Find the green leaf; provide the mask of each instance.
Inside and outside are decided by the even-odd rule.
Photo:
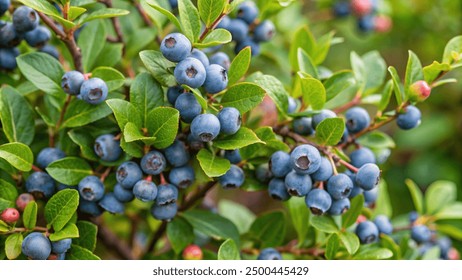
[[[228,239],[222,243],[218,251],[218,260],[240,260],[240,254],[235,242],[231,239]]]
[[[147,128],[151,136],[156,138],[153,144],[155,148],[162,149],[166,148],[173,143],[176,137],[179,125],[179,113],[177,109],[166,107],[159,107],[154,109],[148,114],[147,119]]]
[[[28,203],[23,212],[22,218],[23,220],[24,227],[28,229],[33,229],[36,225],[37,217],[37,213],[38,207],[36,202],[34,201],[32,201]]]
[[[390,250],[393,254],[393,258],[394,260],[398,260],[402,258],[401,254],[401,250],[399,246],[395,242],[391,236],[385,234],[381,234],[380,237],[380,243],[382,247]]]
[[[194,44],[195,47],[201,48],[205,48],[217,46],[226,44],[232,41],[232,37],[231,33],[227,30],[219,28],[215,29],[206,36],[206,38],[199,43],[199,42]]]
[[[48,226],[52,226],[55,231],[60,231],[69,221],[73,215],[76,211],[79,203],[79,194],[76,190],[70,189],[66,189],[61,191],[60,191],[51,197],[51,198],[47,203],[45,207],[45,218],[47,222]]]
[[[367,73],[366,66],[363,60],[357,53],[353,52],[350,55],[350,61],[351,65],[355,78],[360,87],[361,92],[365,88],[367,80]]]
[[[164,105],[164,93],[162,88],[158,82],[150,75],[147,73],[140,73],[135,79],[130,88],[130,103],[134,105],[140,114],[142,121],[142,126],[147,128],[147,119],[149,112],[155,108]]]
[[[282,244],[284,240],[286,232],[287,225],[286,224],[286,219],[284,213],[280,211],[274,211],[260,216],[254,221],[250,228],[249,233],[252,238],[258,240],[260,243],[260,248],[265,248],[278,246]]]
[[[99,159],[94,152],[94,140],[92,136],[87,133],[86,133],[85,129],[73,129],[68,132],[68,134],[69,138],[76,144],[80,147],[81,155],[82,153],[83,158],[94,161],[98,161]]]
[[[424,67],[423,70],[424,77],[426,82],[429,84],[433,83],[440,74],[442,72],[446,72],[450,70],[451,70],[451,66],[449,64],[445,63],[440,63],[436,61],[435,60],[432,64]]]
[[[291,66],[293,71],[298,71],[300,68],[298,62],[298,49],[300,48],[304,50],[307,54],[311,56],[316,48],[316,44],[315,40],[308,27],[305,25],[297,30],[294,35],[294,38],[291,40],[289,58]]]
[[[94,65],[94,67],[113,67],[117,65],[121,59],[122,57],[122,53],[124,45],[125,44],[119,43],[113,43],[109,44],[105,44],[99,55],[96,59]],[[126,57],[132,57],[137,55],[138,51],[137,50],[135,55],[129,55],[129,51],[133,50],[132,49],[128,49],[128,44],[130,44],[130,42],[126,42],[127,48],[125,56]],[[144,40],[148,40],[147,36]]]
[[[462,36],[458,36],[453,38],[447,43],[447,44],[445,48],[442,60],[443,63],[451,64],[460,59],[455,60],[453,53],[459,54],[459,56],[462,52]]]
[[[340,240],[338,234],[335,233],[331,235],[327,241],[325,255],[328,260],[332,260],[335,259],[335,256],[338,250],[340,244]]]
[[[250,47],[245,47],[247,48],[242,49],[236,56],[231,63],[228,73],[228,86],[230,86],[234,84],[240,80],[247,72],[249,68],[251,59],[251,51]]]
[[[12,201],[6,200],[2,198],[0,198],[0,211],[2,211],[8,208],[13,207],[14,207],[14,203]]]
[[[411,180],[406,178],[405,183],[408,188],[410,193],[416,210],[419,214],[423,214],[424,212],[424,207],[423,196],[422,192],[418,186]]]
[[[77,99],[73,99],[64,115],[64,121],[61,127],[63,128],[67,127],[69,128],[76,127],[80,127],[90,123],[94,122],[103,118],[111,114],[112,112],[105,102],[97,105],[93,105],[81,100]]]
[[[153,76],[156,80],[164,86],[168,86],[170,87],[176,85],[176,80],[173,75],[168,69],[176,66],[176,64],[167,60],[159,51],[146,50],[139,53],[140,57],[143,63],[147,69]]]
[[[223,137],[219,138],[219,139],[214,141],[213,146],[225,150],[231,150],[238,149],[257,143],[265,143],[261,141],[251,129],[245,127],[241,127],[237,133]]]
[[[196,42],[199,37],[201,30],[201,24],[200,17],[199,13],[197,9],[191,1],[192,0],[178,0],[178,9],[183,33],[192,43]]]
[[[0,233],[8,232],[10,230],[8,224],[7,225],[4,221],[0,220]],[[3,210],[1,206],[1,198],[0,200],[0,211],[4,211]],[[0,254],[1,254],[2,251],[2,247],[0,247]],[[0,241],[3,241],[3,240],[0,239]],[[1,255],[0,256],[0,260],[1,259]],[[1,242],[0,243],[1,245]]]
[[[341,71],[334,74],[330,77],[324,82],[324,87],[326,91],[326,101],[328,101],[332,99],[348,88],[356,84],[353,73],[350,71]]]
[[[218,177],[223,175],[229,170],[231,165],[229,160],[221,158],[216,155],[205,149],[201,149],[197,154],[197,158],[202,169],[208,177]]]
[[[239,233],[236,227],[232,222],[225,218],[217,214],[213,213],[209,211],[201,210],[190,210],[179,214],[184,218],[192,225],[194,229],[208,236],[221,240],[228,239],[232,239],[237,244],[239,244]]]
[[[7,87],[0,89],[0,115],[3,131],[9,142],[21,142],[27,145],[31,144],[34,138],[35,130],[34,114],[32,108],[23,96],[11,87],[7,86]]]
[[[425,194],[425,198],[426,214],[432,215],[436,213],[444,207],[449,205],[455,201],[457,196],[457,187],[455,183],[448,181],[436,181],[429,186]]]
[[[258,77],[255,82],[265,90],[268,95],[273,101],[278,109],[279,113],[283,116],[287,115],[288,102],[288,98],[289,94],[285,89],[283,85],[276,77],[269,75],[263,75]]]
[[[323,108],[326,101],[326,91],[322,83],[318,79],[302,77],[299,73],[298,77],[300,82],[302,94],[303,101],[306,106],[310,105],[313,110],[320,110]]]
[[[311,220],[310,221],[312,226],[317,229],[323,232],[328,233],[335,233],[339,232],[339,229],[332,217],[328,216],[311,216]]]
[[[384,215],[388,217],[392,217],[393,211],[387,185],[384,179],[382,178],[379,183],[378,187],[379,192],[377,202],[376,200],[375,207],[373,213],[373,217],[377,216],[378,215]]]
[[[70,249],[66,254],[66,259],[69,260],[100,260],[100,258],[92,253],[91,251],[83,247],[76,245],[72,244]]]
[[[68,16],[69,20],[73,21],[78,17],[87,11],[87,9],[80,7],[75,6],[71,6],[70,8],[69,6]]]
[[[440,260],[441,252],[440,248],[436,245],[426,251],[424,255],[423,255],[421,259],[424,260]]]
[[[435,218],[438,219],[462,219],[462,202],[454,202],[444,207],[435,214]]]
[[[396,70],[393,66],[391,66],[388,68],[388,72],[389,72],[391,76],[393,81],[394,91],[397,103],[397,104],[401,104],[403,103],[404,95],[401,88],[401,84],[399,76]]]
[[[24,144],[20,143],[8,143],[6,144],[0,145],[0,158],[3,158],[5,160],[15,168],[21,171],[30,171],[32,167],[33,161],[33,156],[32,152],[28,146]]]
[[[141,128],[142,122],[139,111],[137,109],[133,104],[127,101],[119,99],[112,99],[106,101],[107,105],[110,107],[113,112],[119,126],[122,131],[127,123],[130,122],[134,123],[137,127]]]
[[[85,72],[91,72],[92,69],[106,42],[106,37],[107,35],[104,26],[101,21],[96,21],[86,25],[81,32],[78,39],[78,44],[81,49],[82,57],[82,61]]]
[[[263,157],[267,158],[267,154],[268,155],[280,150],[282,151],[289,152],[290,148],[282,141],[278,137],[273,131],[272,127],[261,127],[257,129],[256,128],[255,132],[258,138],[262,140],[266,144],[260,143],[253,144],[243,148],[240,151],[241,155],[243,159],[252,159],[258,157]]]
[[[360,195],[359,195],[351,199],[351,205],[349,210],[343,215],[342,216],[342,228],[346,229],[353,225],[356,221],[359,216],[360,215],[364,205],[364,196]]]
[[[317,137],[323,145],[335,146],[340,141],[345,129],[345,124],[343,118],[329,118],[324,120],[317,126],[316,131],[316,135]]]
[[[23,235],[20,233],[15,233],[8,236],[5,242],[5,252],[8,259],[12,260],[17,258],[21,253],[21,247],[23,240]]]
[[[170,243],[172,247],[176,254],[180,254],[185,247],[193,243],[195,238],[192,226],[184,219],[180,217],[177,217],[171,221],[167,226],[167,236]]]
[[[373,131],[371,132],[366,134],[360,137],[357,141],[362,145],[371,148],[376,149],[395,148],[396,145],[393,139],[387,134],[383,132],[379,131]]]
[[[50,241],[58,241],[63,239],[72,238],[78,238],[79,236],[79,231],[77,226],[73,223],[67,223],[61,230],[57,231],[56,231],[49,236]]]
[[[386,84],[382,92],[380,101],[377,109],[380,113],[384,111],[388,106],[390,102],[391,96],[393,92],[393,81],[391,80],[389,80]]]
[[[307,236],[309,230],[310,212],[306,205],[304,197],[293,197],[287,201],[287,205],[293,225],[297,233],[299,245]]]
[[[180,23],[173,13],[172,14],[169,10],[165,9],[158,4],[155,0],[146,0],[147,4],[149,5],[156,10],[161,13],[169,19],[171,23],[173,23],[180,33],[181,31],[182,33],[182,28]]]
[[[15,202],[17,197],[18,197],[18,191],[16,187],[12,184],[5,180],[1,179],[0,180],[0,198],[14,202]]]
[[[60,63],[52,57],[44,53],[38,52],[34,52],[26,54],[17,57],[17,64],[22,74],[33,84],[39,89],[48,94],[56,95],[63,94],[63,91],[60,84],[64,71]]]
[[[94,251],[95,247],[96,247],[98,227],[94,224],[90,222],[86,221],[79,221],[76,223],[79,233],[79,238],[75,239],[73,239],[73,244],[87,249],[91,251]]]
[[[87,176],[92,175],[93,172],[91,166],[83,159],[76,157],[66,157],[53,162],[45,169],[51,177],[57,181],[63,184],[73,186],[78,184],[81,180]]]
[[[198,8],[200,16],[202,20],[205,24],[209,28],[222,13],[228,1],[224,0],[198,0],[197,3]]]
[[[255,214],[246,207],[241,204],[231,201],[232,200],[220,199],[218,206],[219,214],[224,217],[228,219],[236,225],[240,234],[244,234],[249,230],[251,225],[254,221],[256,217]]]
[[[384,60],[378,51],[372,51],[365,54],[361,57],[364,63],[365,70],[366,76],[366,81],[365,90],[368,92],[372,92],[382,86],[386,77],[387,70],[387,66]]]
[[[359,260],[381,260],[388,259],[392,257],[393,257],[393,252],[388,249],[382,248],[381,248],[366,247],[362,249],[358,251],[358,252],[354,257],[354,259]]]
[[[462,229],[459,228],[455,226],[447,224],[437,224],[436,228],[439,233],[445,234],[449,236],[458,240],[462,240]]]
[[[125,81],[125,78],[123,74],[117,70],[113,68],[109,67],[97,67],[99,68],[95,68],[92,72],[92,77],[96,77],[101,79],[105,81],[105,82],[108,87],[109,92],[116,90],[123,86]]]
[[[299,48],[297,52],[297,56],[299,68],[298,71],[308,74],[314,78],[317,79],[319,78],[318,71],[311,58],[302,48]]]
[[[360,242],[359,239],[356,234],[349,232],[342,232],[340,235],[340,239],[342,243],[350,255],[352,255],[357,252],[360,246]]]
[[[85,17],[81,17],[83,18],[77,22],[81,25],[87,22],[89,22],[97,19],[101,19],[117,17],[123,16],[129,14],[130,12],[126,10],[113,8],[103,8],[105,9],[100,9],[90,13]]]
[[[405,82],[405,90],[406,100],[409,94],[409,87],[414,83],[420,80],[423,80],[424,78],[423,70],[422,65],[419,59],[416,54],[411,51],[409,51],[409,56],[407,65],[406,69]]]
[[[251,83],[239,83],[229,88],[223,96],[221,100],[220,104],[225,107],[234,107],[238,110],[243,114],[249,111],[254,108],[263,101],[265,94],[265,90],[255,84]]]
[[[128,143],[136,141],[142,141],[147,145],[151,145],[155,142],[156,138],[157,137],[148,137],[143,135],[139,127],[137,127],[134,123],[130,122],[127,122],[123,131],[123,135],[126,142]]]

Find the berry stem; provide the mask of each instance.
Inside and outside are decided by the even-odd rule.
[[[162,185],[167,184],[167,182],[163,173],[160,173],[160,182]]]
[[[341,113],[355,106],[360,104],[361,102],[361,94],[359,93],[357,93],[355,97],[352,100],[345,104],[337,108],[336,108],[332,110],[337,114]]]
[[[2,235],[6,235],[15,233],[31,231],[36,231],[45,232],[48,236],[48,229],[45,227],[39,227],[37,226],[32,229],[22,228],[14,228],[13,230],[5,232],[1,232],[0,234]]]
[[[112,167],[107,167],[103,174],[101,174],[100,179],[100,180],[103,184],[105,180],[110,173],[112,169]]]
[[[209,26],[206,27],[202,33],[199,38],[199,42],[202,42],[212,30],[214,30],[218,24],[219,24],[223,17],[224,17],[228,14],[226,12],[222,12],[218,18]]]
[[[329,153],[330,154],[326,154],[326,155],[330,162],[332,166],[334,175],[338,175],[338,173],[336,165],[334,160],[331,154]]]
[[[338,159],[338,162],[346,167],[350,170],[354,172],[355,173],[357,173],[358,172],[358,168],[355,167],[349,163],[341,159]]]
[[[32,170],[38,172],[42,172],[43,170],[38,167],[34,165],[32,165]]]

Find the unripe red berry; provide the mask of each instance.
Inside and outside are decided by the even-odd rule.
[[[13,208],[7,208],[1,213],[0,218],[2,220],[5,222],[10,223],[15,223],[20,217],[20,215],[17,209]]]
[[[23,194],[19,195],[16,201],[16,205],[17,207],[21,212],[24,211],[24,210],[28,203],[35,200],[32,194],[28,193],[21,193]]]
[[[459,260],[460,258],[459,252],[454,248],[453,249],[452,247],[448,253],[448,259],[451,260]]]
[[[409,99],[412,101],[421,102],[428,98],[430,96],[431,92],[431,88],[426,81],[420,80],[411,85],[409,88]]]
[[[391,30],[393,24],[391,18],[387,16],[383,15],[379,15],[374,18],[374,27],[375,31],[381,33],[385,33]]]
[[[184,260],[202,260],[203,256],[203,253],[200,247],[196,245],[192,244],[193,245],[188,245],[184,250],[182,255]]]
[[[354,14],[358,16],[364,16],[371,13],[373,8],[373,4],[371,0],[352,0],[351,3],[351,9]]]
[[[356,221],[357,225],[358,224],[362,222],[367,221],[367,217],[363,215],[359,215]]]

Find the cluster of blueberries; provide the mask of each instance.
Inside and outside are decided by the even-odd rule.
[[[108,95],[108,88],[106,82],[99,78],[94,78],[86,79],[85,75],[77,71],[69,71],[64,74],[61,81],[61,87],[67,94],[75,96],[80,99],[90,104],[96,105],[101,103],[105,101]]]
[[[352,14],[356,17],[358,29],[363,32],[369,32],[373,31],[380,32],[387,32],[391,29],[392,25],[391,19],[387,16],[378,14],[379,2],[381,0],[340,0],[334,4],[333,9],[333,15],[339,18],[343,18],[348,16]]]
[[[19,6],[13,13],[12,18],[12,22],[5,22],[0,20],[0,69],[9,70],[13,70],[17,67],[16,58],[19,54],[18,46],[23,39],[32,47],[36,47],[39,51],[47,53],[56,58],[59,56],[57,51],[53,46],[45,44],[51,39],[51,32],[45,27],[39,25],[39,16],[36,11],[26,6]],[[0,17],[9,9],[10,4],[10,0],[0,0]]]

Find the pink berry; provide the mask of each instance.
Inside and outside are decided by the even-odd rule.
[[[13,208],[7,208],[1,213],[0,218],[2,220],[8,223],[15,223],[20,217],[20,215],[17,209]]]
[[[184,260],[202,260],[203,256],[203,253],[200,247],[196,245],[192,244],[194,245],[188,245],[184,250],[182,255]]]
[[[410,95],[409,97],[411,101],[416,101],[420,102],[423,101],[429,97],[431,93],[431,88],[426,81],[421,80],[412,84],[409,89],[410,91]]]
[[[373,5],[371,0],[352,0],[351,3],[351,9],[355,15],[360,16],[364,16],[371,13],[373,8]]]
[[[359,215],[356,221],[357,224],[361,223],[368,220],[367,219],[364,215]]]
[[[459,260],[460,258],[459,252],[454,248],[453,249],[452,247],[448,253],[448,259],[451,260]]]
[[[374,22],[374,27],[375,31],[381,33],[385,33],[390,31],[392,27],[392,21],[390,17],[383,15],[379,15],[375,17]]]
[[[17,198],[16,203],[17,207],[21,212],[24,211],[24,210],[28,203],[35,200],[32,194],[28,193],[23,193]]]

